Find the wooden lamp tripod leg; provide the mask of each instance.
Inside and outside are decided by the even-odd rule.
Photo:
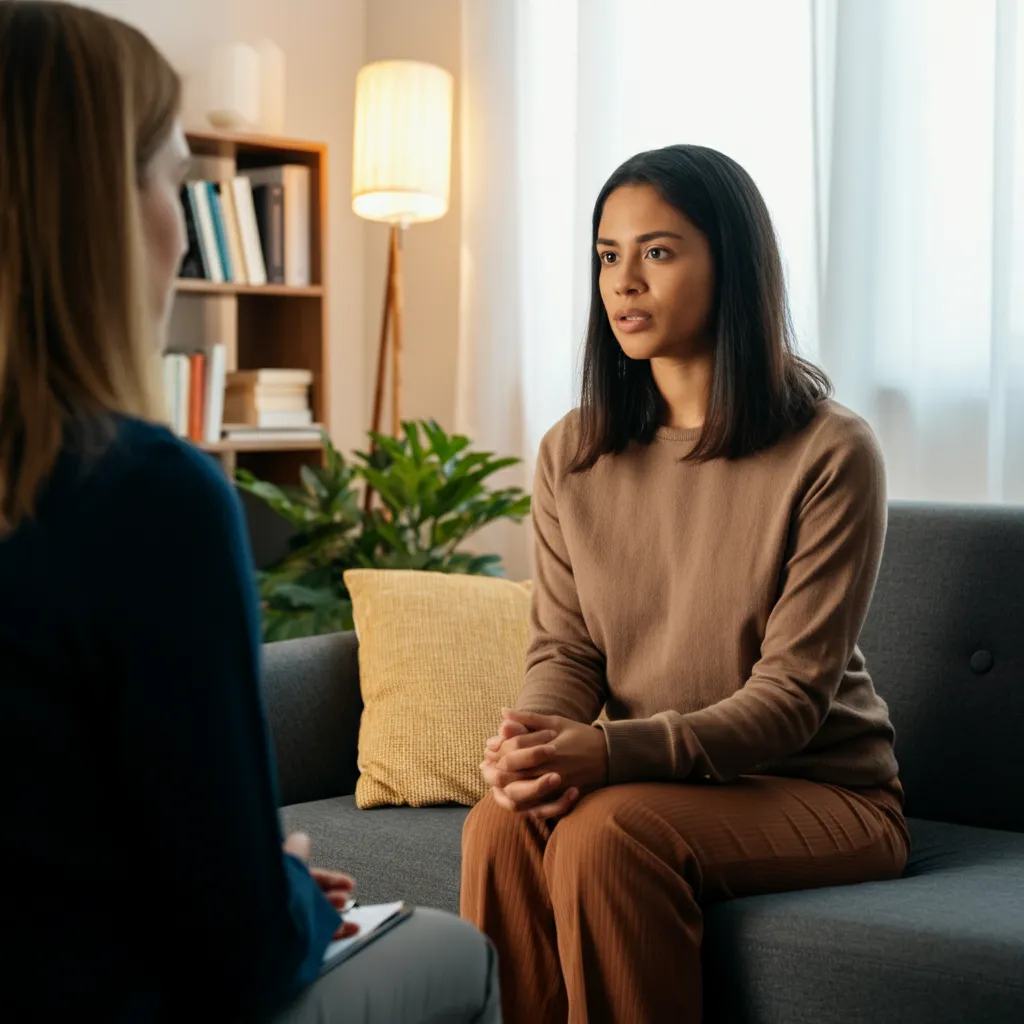
[[[392,224],[390,231],[389,252],[383,311],[378,355],[371,428],[373,433],[380,433],[382,428],[384,393],[387,373],[389,328],[392,335],[392,365],[391,394],[392,434],[397,438],[401,431],[402,368],[403,342],[403,298],[401,260],[401,226]],[[374,491],[367,484],[364,497],[364,508],[369,511]],[[371,452],[376,448],[371,442]]]
[[[392,225],[385,289],[383,311],[380,335],[371,428],[372,432],[377,433],[381,431],[385,382],[387,370],[387,351],[389,330],[391,322],[394,288],[396,240],[397,227]]]

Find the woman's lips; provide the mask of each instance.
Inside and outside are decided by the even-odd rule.
[[[620,314],[616,317],[615,322],[619,330],[625,333],[634,333],[649,329],[653,323],[653,319],[651,315],[647,313],[635,312],[637,313],[626,313]]]

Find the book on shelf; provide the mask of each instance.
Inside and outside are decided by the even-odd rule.
[[[230,182],[231,190],[234,196],[240,235],[248,282],[254,285],[267,284],[267,278],[253,199],[251,184],[248,178],[239,175]]]
[[[292,286],[308,286],[311,282],[311,230],[312,226],[311,189],[311,172],[309,167],[299,164],[286,164],[244,171],[254,188],[267,186],[280,189],[281,212],[280,218],[283,283]]]
[[[309,409],[309,390],[307,385],[291,385],[279,386],[257,385],[253,387],[234,387],[228,389],[233,407],[243,407],[263,411],[293,411]],[[228,419],[244,419],[244,417],[229,416]]]
[[[285,267],[284,212],[283,186],[275,184],[253,185],[252,190],[257,222],[268,283],[281,284],[286,283]]]
[[[169,426],[174,433],[198,443],[213,443],[220,439],[222,426],[226,375],[226,350],[224,345],[214,345],[206,352],[181,353],[172,351],[163,356],[162,381]]]
[[[228,375],[227,382],[229,387],[283,386],[310,386],[313,382],[313,372],[305,369],[281,368],[261,368],[234,371]]]
[[[201,442],[204,438],[204,428],[206,373],[206,358],[204,353],[197,352],[188,356],[190,369],[188,417],[188,437],[194,442]]]
[[[313,417],[310,409],[257,411],[245,410],[248,414],[243,417],[237,417],[232,414],[236,411],[232,406],[229,399],[226,405],[226,415],[229,426],[248,427],[254,427],[262,429],[293,429],[310,427],[313,422]]]
[[[235,200],[233,190],[229,182],[223,182],[214,186],[219,198],[232,270],[232,278],[235,283],[248,284],[248,275],[245,263]]]
[[[214,282],[220,283],[225,281],[224,270],[221,263],[213,219],[213,215],[209,200],[209,195],[204,182],[189,182],[187,186],[196,211],[199,242],[203,250],[208,279]]]
[[[251,426],[226,424],[224,430],[225,440],[239,444],[318,443],[322,438],[322,425],[313,423],[310,427],[298,429],[276,429],[256,428]]]
[[[188,241],[188,248],[179,270],[179,276],[183,278],[204,279],[209,278],[209,271],[199,236],[198,217],[192,195],[187,185],[182,184],[180,191],[180,196],[183,209]]]
[[[224,274],[225,281],[230,282],[237,281],[231,260],[220,197],[218,190],[213,182],[204,182],[211,210],[214,227],[214,231],[218,254]]]

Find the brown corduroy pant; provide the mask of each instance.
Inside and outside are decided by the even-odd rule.
[[[750,895],[897,878],[906,864],[907,841],[900,796],[887,789],[852,791],[796,779],[757,776],[718,786],[665,783],[615,785],[592,793],[553,826],[501,808],[488,796],[471,811],[463,832],[461,915],[486,933],[497,947],[505,1024],[663,1024],[700,1024],[702,1008],[701,977],[702,903]]]

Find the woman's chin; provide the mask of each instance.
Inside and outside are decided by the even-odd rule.
[[[659,343],[660,339],[653,337],[645,337],[641,335],[617,335],[617,340],[624,355],[632,361],[648,361],[663,354],[663,346]]]

